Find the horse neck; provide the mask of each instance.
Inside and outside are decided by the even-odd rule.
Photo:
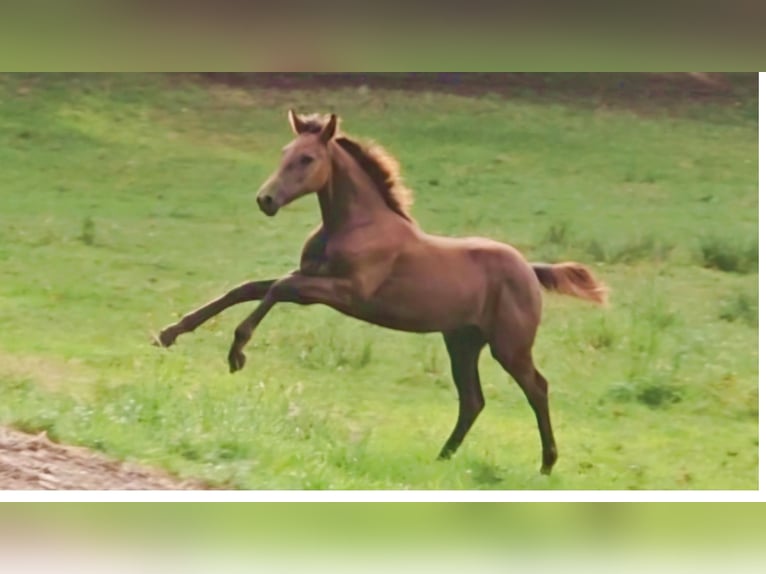
[[[353,227],[379,217],[396,216],[396,214],[388,208],[372,180],[349,154],[334,142],[330,144],[330,155],[332,163],[331,172],[327,185],[318,192],[318,195],[324,228],[331,233],[347,227]]]

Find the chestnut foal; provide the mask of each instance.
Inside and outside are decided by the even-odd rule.
[[[276,172],[264,183],[257,196],[258,207],[268,216],[274,216],[282,207],[309,193],[317,193],[323,222],[304,245],[299,269],[279,279],[247,282],[183,317],[161,331],[156,342],[165,347],[172,345],[180,334],[189,332],[230,306],[258,299],[261,304],[236,328],[228,359],[232,373],[245,366],[244,347],[269,310],[277,303],[324,304],[355,318],[389,328],[412,332],[442,332],[446,344],[459,400],[458,419],[438,458],[449,458],[459,447],[484,405],[478,370],[479,355],[487,343],[493,356],[520,385],[536,416],[542,445],[542,473],[549,474],[558,456],[549,415],[547,382],[533,363],[532,348],[541,316],[541,287],[603,304],[608,290],[584,266],[576,263],[530,264],[514,247],[484,238],[447,238],[427,234],[420,229],[410,214],[411,193],[400,181],[397,162],[379,147],[363,145],[338,132],[336,115],[300,117],[290,110],[289,119],[296,138],[284,148],[282,160]]]

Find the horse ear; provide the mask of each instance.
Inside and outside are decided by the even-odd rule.
[[[331,114],[329,121],[325,125],[320,133],[320,138],[324,143],[328,143],[334,136],[336,131],[337,125],[337,117],[335,114]]]
[[[295,112],[291,107],[288,113],[288,118],[292,129],[296,136],[306,131],[306,125]]]

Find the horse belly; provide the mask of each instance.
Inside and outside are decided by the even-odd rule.
[[[375,324],[397,330],[413,332],[440,332],[449,331],[476,322],[480,309],[480,301],[477,301],[478,290],[473,282],[453,273],[426,275],[400,270],[385,281],[370,299],[357,305],[362,314],[359,318]]]

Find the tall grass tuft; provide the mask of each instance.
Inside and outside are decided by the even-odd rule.
[[[758,327],[758,307],[757,300],[753,297],[743,292],[740,292],[723,301],[719,311],[719,318],[729,322],[733,322],[740,321],[751,327]]]
[[[583,251],[592,261],[613,264],[629,264],[641,261],[664,261],[668,259],[673,249],[672,245],[653,236],[646,235],[609,245],[604,246],[601,240],[592,239],[582,244]]]
[[[83,243],[90,246],[95,244],[96,227],[94,221],[90,216],[86,216],[83,220],[81,226],[81,231],[78,239]]]
[[[669,258],[673,250],[673,245],[652,235],[646,235],[614,241],[606,241],[602,238],[592,238],[588,239],[575,236],[572,232],[569,223],[556,223],[549,226],[542,237],[539,243],[542,249],[542,254],[554,262],[563,257],[570,258],[574,257],[591,262],[613,264],[630,264],[642,261],[664,261]]]
[[[702,267],[728,272],[744,274],[750,273],[758,270],[758,244],[757,239],[746,242],[737,242],[713,236],[708,236],[700,239],[699,250],[700,259]]]
[[[623,381],[612,385],[607,394],[611,399],[623,402],[634,401],[654,409],[663,408],[682,401],[684,388],[677,383],[677,376],[684,358],[683,350],[668,355],[666,342],[673,337],[672,331],[679,326],[679,319],[677,314],[664,298],[649,290],[645,300],[631,311],[631,322],[628,340],[627,356],[629,360]]]
[[[570,227],[567,222],[563,222],[559,223],[554,223],[548,227],[543,238],[543,243],[557,245],[567,245],[568,241],[567,241],[571,236]]]
[[[653,236],[648,235],[629,240],[617,246],[609,255],[606,261],[608,263],[632,263],[644,260],[649,260],[662,261],[667,259],[672,250],[672,245],[666,242],[661,241]]]

